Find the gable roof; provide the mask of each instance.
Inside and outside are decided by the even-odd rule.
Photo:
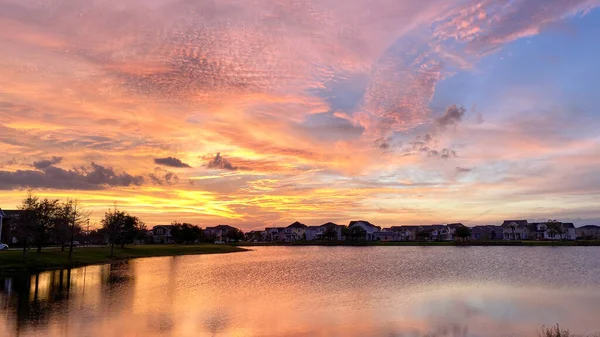
[[[369,226],[377,228],[381,228],[378,226],[376,226],[367,221],[363,220],[358,220],[356,221],[350,221],[349,226],[347,227],[351,227],[356,224],[360,222],[368,226]]]
[[[563,228],[575,228],[574,224],[572,223],[562,223]]]
[[[526,220],[506,220],[502,223],[501,227],[506,227],[513,223],[517,224],[520,227],[525,227],[528,225],[528,221]]]
[[[466,227],[461,223],[450,223],[452,224],[447,224],[447,228],[448,227],[452,229],[455,229],[461,227]]]
[[[600,226],[594,225],[583,225],[585,226],[581,226],[576,229],[596,229],[600,230]]]
[[[325,228],[332,227],[344,227],[343,225],[339,225],[335,223],[331,222],[328,222],[318,227],[327,227]]]
[[[154,230],[158,228],[171,229],[175,226],[172,225],[157,225],[153,227],[152,230]]]
[[[206,227],[205,231],[206,230],[231,230],[236,229],[235,227],[227,225],[216,225],[218,226],[210,227]]]
[[[293,223],[290,225],[286,227],[288,228],[307,228],[307,226],[306,225],[301,223],[297,221]]]

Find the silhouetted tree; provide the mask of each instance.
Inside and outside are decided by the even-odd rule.
[[[104,217],[101,222],[102,224],[102,228],[107,238],[108,243],[111,245],[111,258],[114,254],[114,245],[120,245],[122,249],[127,244],[131,244],[146,231],[145,224],[136,217],[130,215],[126,212],[120,211],[115,206],[115,208],[106,212]]]
[[[244,236],[243,232],[240,230],[236,228],[235,229],[229,230],[226,235],[229,240],[235,242],[240,241],[238,240],[243,240]]]
[[[565,231],[563,226],[562,223],[556,220],[549,219],[545,224],[547,228],[551,238],[554,239],[554,238],[557,234],[560,235],[561,239]]]
[[[202,230],[200,227],[187,223],[172,222],[171,234],[176,243],[184,244],[193,243],[197,242],[202,240]]]
[[[19,210],[22,211],[18,219],[17,224],[17,235],[23,243],[23,257],[25,257],[28,247],[32,239],[37,220],[36,211],[37,213],[37,206],[39,203],[39,198],[34,196],[30,189],[26,197],[18,207]]]
[[[327,226],[324,232],[323,233],[323,238],[327,240],[336,240],[337,238],[337,231],[334,225],[331,226]]]
[[[343,235],[349,240],[355,241],[363,239],[365,239],[367,234],[366,230],[359,226],[354,226],[352,227],[345,227],[342,231]]]
[[[470,228],[465,226],[459,226],[455,231],[454,235],[462,240],[464,240],[469,237],[470,237],[472,233]]]

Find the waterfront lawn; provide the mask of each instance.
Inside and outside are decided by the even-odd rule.
[[[19,272],[27,272],[65,268],[96,264],[107,263],[114,261],[145,257],[184,255],[207,254],[228,253],[246,251],[246,249],[229,245],[207,244],[202,244],[198,245],[137,245],[127,246],[123,249],[114,247],[114,257],[110,257],[110,246],[96,247],[78,247],[74,249],[72,261],[68,261],[68,248],[64,253],[57,249],[45,249],[39,254],[33,249],[29,250],[24,259],[21,250],[0,251],[0,274]]]

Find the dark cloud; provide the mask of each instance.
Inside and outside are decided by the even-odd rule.
[[[6,171],[0,171],[0,190],[6,190],[18,188],[43,188],[60,189],[93,190],[102,189],[112,187],[141,186],[145,180],[143,176],[137,175],[132,175],[126,172],[116,173],[113,168],[100,165],[92,162],[89,168],[84,167],[67,170],[49,165],[39,171],[33,170],[19,170],[14,172]]]
[[[238,168],[239,167],[234,167],[229,161],[220,155],[220,153],[217,153],[215,157],[210,160],[207,165],[210,168],[212,168],[230,170],[237,170]]]
[[[473,171],[474,168],[467,168],[461,167],[457,167],[455,168],[457,172],[462,173],[467,173]]]
[[[62,157],[53,156],[51,159],[43,160],[34,162],[33,165],[36,169],[42,170],[59,163],[62,161]]]
[[[164,158],[155,158],[154,161],[157,164],[171,167],[182,168],[190,168],[191,166],[186,163],[182,162],[180,159],[172,157],[168,157]]]
[[[466,110],[463,106],[457,107],[456,105],[452,105],[447,107],[443,115],[435,120],[435,125],[441,129],[447,128],[446,127],[452,125],[457,125],[462,119],[466,111]]]

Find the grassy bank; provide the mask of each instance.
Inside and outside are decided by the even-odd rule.
[[[7,274],[19,272],[32,272],[36,271],[58,269],[104,263],[135,258],[165,256],[226,253],[246,251],[246,249],[229,245],[202,244],[200,245],[141,245],[129,246],[123,249],[115,247],[114,255],[111,259],[110,252],[110,247],[79,247],[74,250],[72,260],[68,261],[68,251],[62,252],[58,249],[52,249],[44,250],[39,254],[32,250],[28,252],[24,259],[22,255],[22,251],[0,251],[0,274]]]
[[[496,241],[466,241],[462,242],[446,241],[392,241],[388,242],[374,241],[301,241],[287,243],[282,242],[266,243],[239,243],[238,246],[600,246],[600,241],[526,241],[508,241],[498,240]]]

